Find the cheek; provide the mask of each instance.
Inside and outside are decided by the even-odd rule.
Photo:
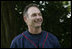
[[[40,17],[40,21],[43,21],[43,17]]]
[[[28,25],[32,25],[34,21],[33,19],[28,19],[27,23]]]
[[[41,18],[43,22],[43,17],[41,17]]]

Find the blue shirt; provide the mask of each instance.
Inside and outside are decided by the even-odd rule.
[[[26,31],[24,32],[21,34],[20,34],[13,39],[11,44],[10,48],[60,48],[60,45],[58,41],[57,37],[50,33],[45,31],[42,31],[40,34],[36,35],[32,35],[28,32],[30,31]]]

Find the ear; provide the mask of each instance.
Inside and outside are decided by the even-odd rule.
[[[27,17],[25,15],[23,18],[26,23],[27,21]]]

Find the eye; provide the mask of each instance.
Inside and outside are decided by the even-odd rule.
[[[42,14],[40,13],[37,14],[40,16],[42,16]]]
[[[37,15],[35,13],[31,15],[34,17]]]

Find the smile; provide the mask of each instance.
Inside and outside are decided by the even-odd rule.
[[[43,21],[41,20],[36,20],[33,22],[40,23]]]

